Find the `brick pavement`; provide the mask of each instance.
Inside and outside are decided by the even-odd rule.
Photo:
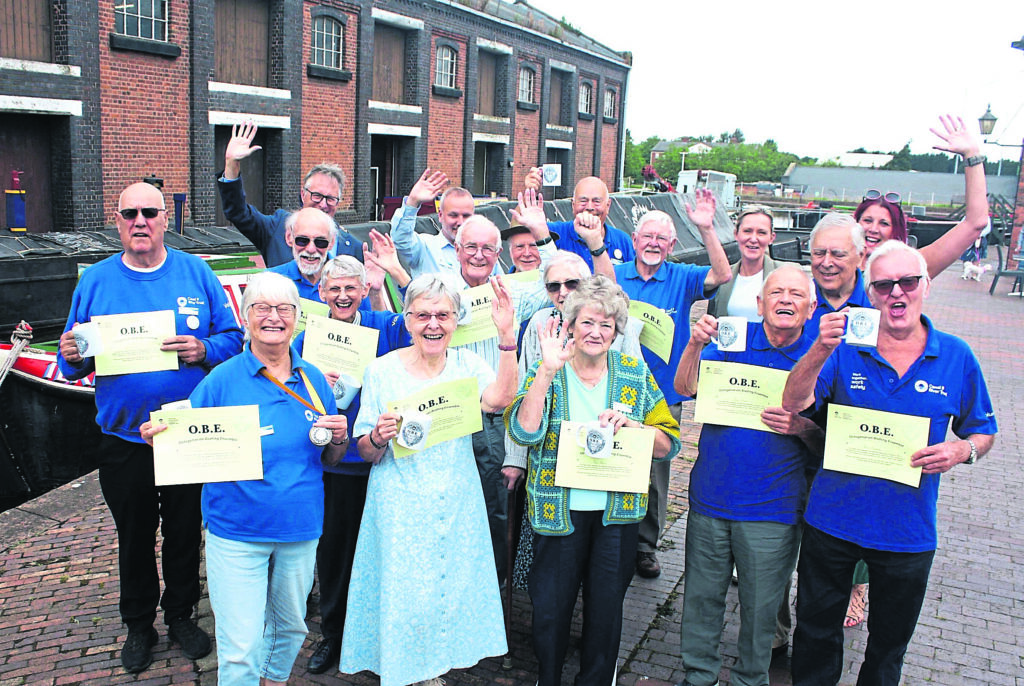
[[[992,684],[1024,686],[1024,534],[1024,479],[1021,468],[1024,395],[1018,388],[1024,377],[1024,301],[1006,296],[1010,283],[995,296],[987,296],[987,283],[961,282],[953,269],[941,277],[924,309],[939,327],[967,339],[981,360],[996,407],[1001,430],[992,453],[973,467],[959,466],[944,477],[939,506],[939,547],[918,629],[906,657],[905,684]],[[117,611],[116,547],[114,529],[93,474],[6,513],[0,519],[0,686],[51,684],[215,684],[217,663],[214,655],[193,663],[167,644],[163,626],[153,665],[138,677],[123,673],[118,657],[123,634]],[[641,675],[673,682],[682,680],[678,652],[688,471],[695,456],[696,428],[691,425],[684,433],[685,455],[675,463],[671,487],[670,522],[662,541],[662,576],[655,580],[635,579],[626,600],[619,683],[634,686]],[[445,677],[451,686],[477,685],[528,686],[535,682],[535,662],[529,642],[530,607],[526,594],[516,594],[513,603],[512,670],[503,671],[500,657],[485,660],[472,669],[454,671]],[[289,683],[370,686],[379,683],[372,674],[311,676],[303,671],[319,622],[314,602],[310,609],[310,634]],[[722,649],[725,661],[721,684],[728,684],[728,667],[734,662],[738,619],[736,593],[730,590]],[[846,631],[846,667],[841,684],[854,684],[867,633],[863,626]],[[212,631],[213,619],[205,596],[199,610],[201,625]],[[783,669],[772,672],[772,686],[789,686],[790,679]],[[578,662],[574,653],[562,682],[571,685]],[[579,622],[577,617],[572,647],[578,642]]]

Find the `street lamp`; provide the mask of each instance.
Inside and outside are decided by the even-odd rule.
[[[991,135],[994,129],[997,119],[991,112],[991,107],[988,105],[985,113],[978,119],[980,131],[983,136]],[[983,143],[990,145],[995,145],[1001,147],[1022,148],[1021,144],[1004,144],[984,138]],[[1001,176],[1002,158],[1003,157],[1001,153],[997,169],[997,176]],[[1024,42],[1024,36],[1021,41]]]

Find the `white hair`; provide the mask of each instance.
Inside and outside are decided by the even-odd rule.
[[[869,286],[872,280],[872,268],[874,263],[879,259],[887,255],[901,252],[910,254],[914,256],[919,266],[919,275],[922,276],[925,284],[930,282],[926,260],[918,250],[898,240],[887,240],[874,249],[865,266],[864,275],[865,284]]]
[[[808,245],[812,250],[817,234],[821,231],[833,228],[844,228],[848,229],[850,238],[857,253],[863,255],[865,248],[864,230],[854,218],[850,215],[838,213],[829,213],[820,219],[812,230],[810,234]]]

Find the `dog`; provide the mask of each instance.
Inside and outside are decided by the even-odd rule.
[[[963,264],[963,271],[961,277],[962,280],[972,279],[980,283],[982,275],[992,269],[991,265],[987,264],[983,265],[969,261],[965,261]]]

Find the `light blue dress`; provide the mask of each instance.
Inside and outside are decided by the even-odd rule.
[[[430,447],[408,458],[396,459],[390,447],[371,471],[353,567],[340,663],[342,674],[371,670],[381,677],[381,686],[403,686],[442,675],[454,668],[468,668],[483,658],[507,652],[501,603],[485,507],[470,435]],[[475,376],[481,393],[496,377],[481,358],[468,350],[449,349],[445,368],[437,378],[427,380],[410,377],[396,350],[370,363],[363,380],[362,405],[352,432],[355,437],[368,434],[389,403],[433,384]]]

